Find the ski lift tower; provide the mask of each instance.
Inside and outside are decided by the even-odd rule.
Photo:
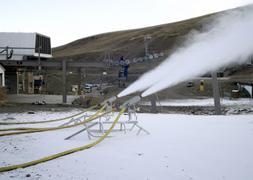
[[[146,35],[145,37],[144,35],[144,40],[145,56],[145,57],[146,62],[149,58],[149,47],[148,49],[149,44],[151,41],[152,37],[148,35]],[[156,103],[157,95],[153,94],[155,95],[151,95],[150,97],[151,107],[151,112],[153,113],[157,113],[157,108]],[[149,66],[151,67],[151,65],[149,62]]]
[[[146,60],[148,60],[149,52],[149,51],[148,47],[150,42],[152,38],[151,36],[147,35],[145,36],[144,37],[144,41],[145,55]]]
[[[220,115],[222,114],[221,110],[220,99],[220,94],[218,81],[217,76],[217,71],[214,71],[212,74],[212,83],[213,93],[214,99],[215,113],[216,115]]]

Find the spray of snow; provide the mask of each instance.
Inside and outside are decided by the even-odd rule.
[[[184,47],[180,48],[157,67],[144,75],[117,96],[121,97],[138,91],[146,90],[142,94],[143,97],[154,93],[182,82],[207,73],[214,71],[231,64],[236,64],[245,63],[253,53],[253,38],[252,34],[253,30],[253,6],[248,6],[248,7],[222,15],[222,17],[216,18],[212,23],[207,26],[205,31],[200,33],[196,32],[190,33],[188,41],[185,43]]]

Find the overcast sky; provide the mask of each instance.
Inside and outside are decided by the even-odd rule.
[[[253,3],[253,0],[7,0],[1,2],[1,13],[2,15],[0,28],[0,32],[38,32],[47,35],[51,37],[53,47],[68,43],[77,39],[106,32],[144,27],[167,23],[185,19],[236,7],[251,3]]]

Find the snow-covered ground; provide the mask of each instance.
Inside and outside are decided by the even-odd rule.
[[[77,180],[81,179],[96,180],[130,180],[155,180],[159,179],[186,180],[253,180],[253,115],[217,116],[206,116],[159,114],[138,114],[139,124],[149,131],[150,135],[143,133],[137,136],[137,129],[125,134],[122,132],[112,133],[113,138],[108,138],[96,146],[87,150],[68,155],[51,161],[26,168],[3,173],[0,173],[0,180],[13,179],[70,179]],[[86,133],[83,133],[70,140],[63,139],[83,127],[74,128],[49,132],[30,134],[6,137],[0,137],[0,167],[20,163],[33,160],[62,151],[87,144],[95,139],[89,140]],[[41,112],[39,113],[23,115],[22,120],[28,115],[30,120],[41,120],[41,117],[48,119],[55,118],[55,115],[49,112]],[[0,114],[0,119],[5,119],[9,116],[14,118],[19,119],[19,114]],[[50,123],[53,126],[58,125],[63,122]],[[59,116],[69,115],[71,113],[61,113]],[[44,128],[45,124],[36,125]],[[121,119],[128,119],[125,115]],[[1,125],[1,129],[7,127]],[[17,127],[17,125],[13,125],[10,127]]]
[[[80,110],[72,108],[74,109],[67,112],[63,112],[45,111],[30,111],[35,114],[33,114],[27,113],[29,112],[17,113],[1,113],[0,116],[0,122],[19,122],[44,121],[62,118],[69,117],[73,115],[78,114],[82,111]],[[2,129],[6,128],[25,127],[54,127],[63,124],[73,118],[69,118],[63,121],[46,123],[39,124],[35,124],[11,125],[6,126],[0,125],[1,130]],[[88,112],[85,112],[79,115],[75,116],[75,118],[80,118],[84,116],[88,116],[94,113],[96,111],[92,111]]]
[[[157,105],[160,106],[214,106],[214,99],[210,98],[206,99],[183,99],[177,100],[179,99],[174,99],[163,101],[158,102]],[[253,105],[253,99],[245,98],[243,99],[221,99],[221,105],[225,106],[248,105]],[[142,102],[142,105],[150,105],[150,102]]]
[[[81,112],[81,110],[75,109],[72,110],[67,112],[43,111],[35,111],[19,113],[1,113],[0,116],[0,122],[21,122],[38,121],[44,121],[52,119],[61,118],[62,118],[76,114],[80,112]]]

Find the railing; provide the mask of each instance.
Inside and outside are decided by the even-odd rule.
[[[0,49],[4,49],[1,51],[0,50],[0,54],[4,53],[5,51],[6,55],[6,59],[8,60],[12,58],[13,52],[13,48],[7,46],[5,47],[0,47]],[[9,51],[10,48],[10,53]]]

